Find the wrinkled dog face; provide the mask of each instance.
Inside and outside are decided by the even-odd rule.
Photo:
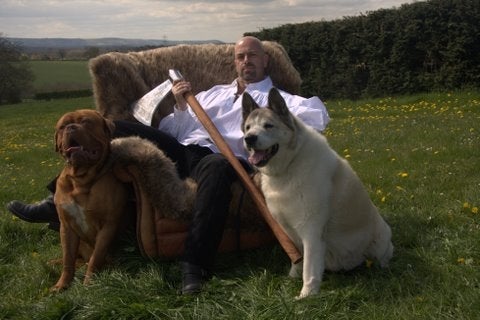
[[[114,127],[112,122],[104,118],[97,112],[93,110],[77,110],[79,111],[70,112],[62,116],[57,123],[56,128],[55,139],[56,149],[68,163],[74,166],[91,165],[101,160],[108,148]]]
[[[242,127],[244,134],[244,146],[249,153],[249,162],[258,168],[263,167],[270,163],[278,154],[283,152],[285,148],[291,148],[295,142],[295,129],[294,120],[280,94],[276,89],[272,89],[269,94],[269,105],[265,108],[260,108],[248,93],[244,93],[242,104],[243,112],[243,123]]]

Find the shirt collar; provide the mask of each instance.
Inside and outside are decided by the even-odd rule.
[[[268,91],[273,85],[271,78],[267,76],[262,80],[258,82],[252,83],[247,84],[245,91],[247,92],[258,91]],[[232,82],[231,86],[237,88],[238,86],[238,80],[236,79]]]

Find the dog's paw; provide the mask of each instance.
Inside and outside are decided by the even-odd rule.
[[[311,292],[303,292],[303,290],[302,290],[299,295],[295,297],[295,300],[300,300],[305,298],[309,296],[315,294]]]
[[[70,267],[70,268],[64,266],[64,269],[60,277],[56,283],[51,289],[50,287],[50,292],[59,292],[65,289],[67,289],[73,280],[74,276],[74,268]]]
[[[62,284],[57,283],[58,284],[56,284],[52,287],[49,289],[50,294],[51,293],[58,293],[68,288],[68,285]]]
[[[87,285],[91,284],[93,276],[93,273],[91,273],[87,272],[84,278],[83,284],[87,286]]]
[[[299,295],[294,298],[297,300],[299,300],[307,297],[318,293],[319,292],[319,288],[317,287],[312,287],[314,288],[307,286],[303,286],[301,291]]]

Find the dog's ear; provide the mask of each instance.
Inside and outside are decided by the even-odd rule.
[[[289,128],[292,130],[295,130],[294,119],[287,106],[285,101],[278,90],[276,88],[272,88],[269,92],[268,99],[268,108],[278,115],[287,126]]]
[[[59,152],[60,150],[58,143],[59,143],[59,139],[58,134],[59,136],[58,130],[56,130],[54,138],[55,150],[55,152]]]
[[[245,121],[251,112],[259,107],[258,105],[250,95],[246,92],[243,93],[242,102],[242,114],[243,118],[242,125],[242,131],[244,126]]]
[[[65,115],[58,120],[56,125],[55,126],[54,142],[55,148],[55,152],[60,152],[60,147],[62,147],[58,144],[61,144],[60,132],[61,128],[61,123],[63,123],[63,118]]]

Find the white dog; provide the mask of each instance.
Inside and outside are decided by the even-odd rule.
[[[298,277],[303,272],[303,286],[298,298],[303,298],[318,292],[324,270],[348,270],[360,265],[368,258],[378,260],[382,267],[386,267],[393,254],[393,246],[391,242],[391,229],[379,214],[358,177],[346,161],[340,158],[328,144],[324,136],[291,114],[283,98],[275,88],[269,92],[268,107],[260,108],[246,92],[243,97],[243,117],[244,145],[249,152],[249,161],[260,171],[260,184],[269,210],[303,254],[303,263],[292,264],[289,276]]]

